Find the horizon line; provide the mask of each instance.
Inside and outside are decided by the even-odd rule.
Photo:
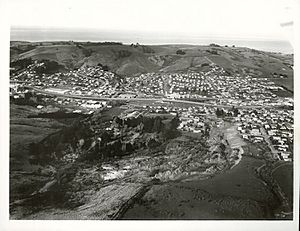
[[[102,43],[109,42],[116,43],[120,43],[120,45],[126,45],[130,46],[132,44],[137,44],[147,46],[204,46],[204,47],[208,46],[208,48],[211,44],[215,44],[221,47],[236,48],[245,48],[264,52],[271,53],[279,53],[287,55],[294,55],[294,49],[293,52],[292,52],[270,51],[246,46],[234,45],[236,44],[228,45],[221,45],[213,42],[208,44],[202,44],[182,43],[161,43],[157,44],[137,43],[139,42],[133,43],[126,43],[119,41],[94,41],[66,40],[41,40],[37,41],[21,40],[10,40],[10,42],[18,42],[37,43],[45,43],[64,42],[72,42],[76,43],[81,42],[88,43],[86,42],[95,43]]]
[[[15,25],[10,25],[10,35],[14,31],[28,30],[32,29],[39,30],[48,30],[49,33],[52,30],[59,30],[74,31],[81,31],[79,30],[89,31],[96,30],[96,32],[113,33],[127,34],[127,35],[131,34],[135,34],[135,36],[139,36],[144,35],[156,33],[157,34],[169,36],[169,38],[176,39],[188,39],[186,38],[195,39],[209,39],[234,41],[271,41],[286,42],[291,43],[288,40],[280,38],[276,39],[277,38],[256,37],[246,36],[241,37],[233,36],[211,35],[203,35],[191,34],[190,36],[186,36],[184,32],[178,32],[150,31],[129,30],[119,29],[92,28],[74,27],[49,26],[35,26]],[[54,41],[64,41],[62,40],[51,40]],[[70,41],[69,39],[65,41]],[[88,41],[87,39],[83,41]]]

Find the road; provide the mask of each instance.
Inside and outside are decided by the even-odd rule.
[[[25,87],[43,94],[66,98],[82,99],[86,100],[105,101],[111,101],[115,100],[122,101],[153,101],[160,101],[164,102],[177,103],[190,104],[200,106],[214,107],[225,108],[232,108],[233,106],[236,108],[245,109],[249,109],[262,108],[262,107],[266,108],[268,106],[261,106],[257,105],[249,106],[243,106],[227,105],[212,103],[197,102],[193,101],[183,100],[170,99],[162,98],[152,98],[154,97],[148,98],[120,98],[114,97],[116,98],[111,98],[99,96],[94,96],[74,95],[70,95],[51,92],[35,87],[31,86],[25,86]],[[201,97],[203,98],[199,98],[199,100],[215,100],[217,99],[211,98]]]
[[[269,148],[270,148],[273,155],[273,158],[277,160],[279,159],[278,151],[275,149],[271,142],[269,138],[269,136],[266,131],[265,128],[261,127],[260,130],[264,138],[267,143]]]
[[[204,58],[212,64],[216,64],[206,56]]]

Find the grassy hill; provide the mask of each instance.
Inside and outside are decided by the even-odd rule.
[[[126,75],[128,76],[142,73],[162,71],[163,72],[177,72],[190,70],[199,71],[205,71],[209,63],[213,62],[222,67],[230,74],[236,73],[250,74],[257,77],[270,78],[275,82],[293,91],[293,55],[287,55],[260,51],[243,47],[200,46],[192,45],[154,45],[150,46],[134,45],[125,45],[117,43],[96,43],[52,42],[30,43],[15,42],[11,42],[11,60],[30,58],[37,60],[47,59],[55,61],[69,69],[77,68],[83,65],[96,65],[100,63],[109,67],[109,69],[120,75]]]

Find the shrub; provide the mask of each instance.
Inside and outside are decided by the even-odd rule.
[[[176,51],[176,54],[181,55],[185,55],[186,53],[182,50],[180,49]]]

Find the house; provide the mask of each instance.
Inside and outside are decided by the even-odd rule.
[[[255,136],[254,139],[254,141],[262,142],[264,139],[262,136]]]
[[[255,128],[255,129],[250,130],[250,135],[253,136],[259,136],[261,134],[259,129]]]

